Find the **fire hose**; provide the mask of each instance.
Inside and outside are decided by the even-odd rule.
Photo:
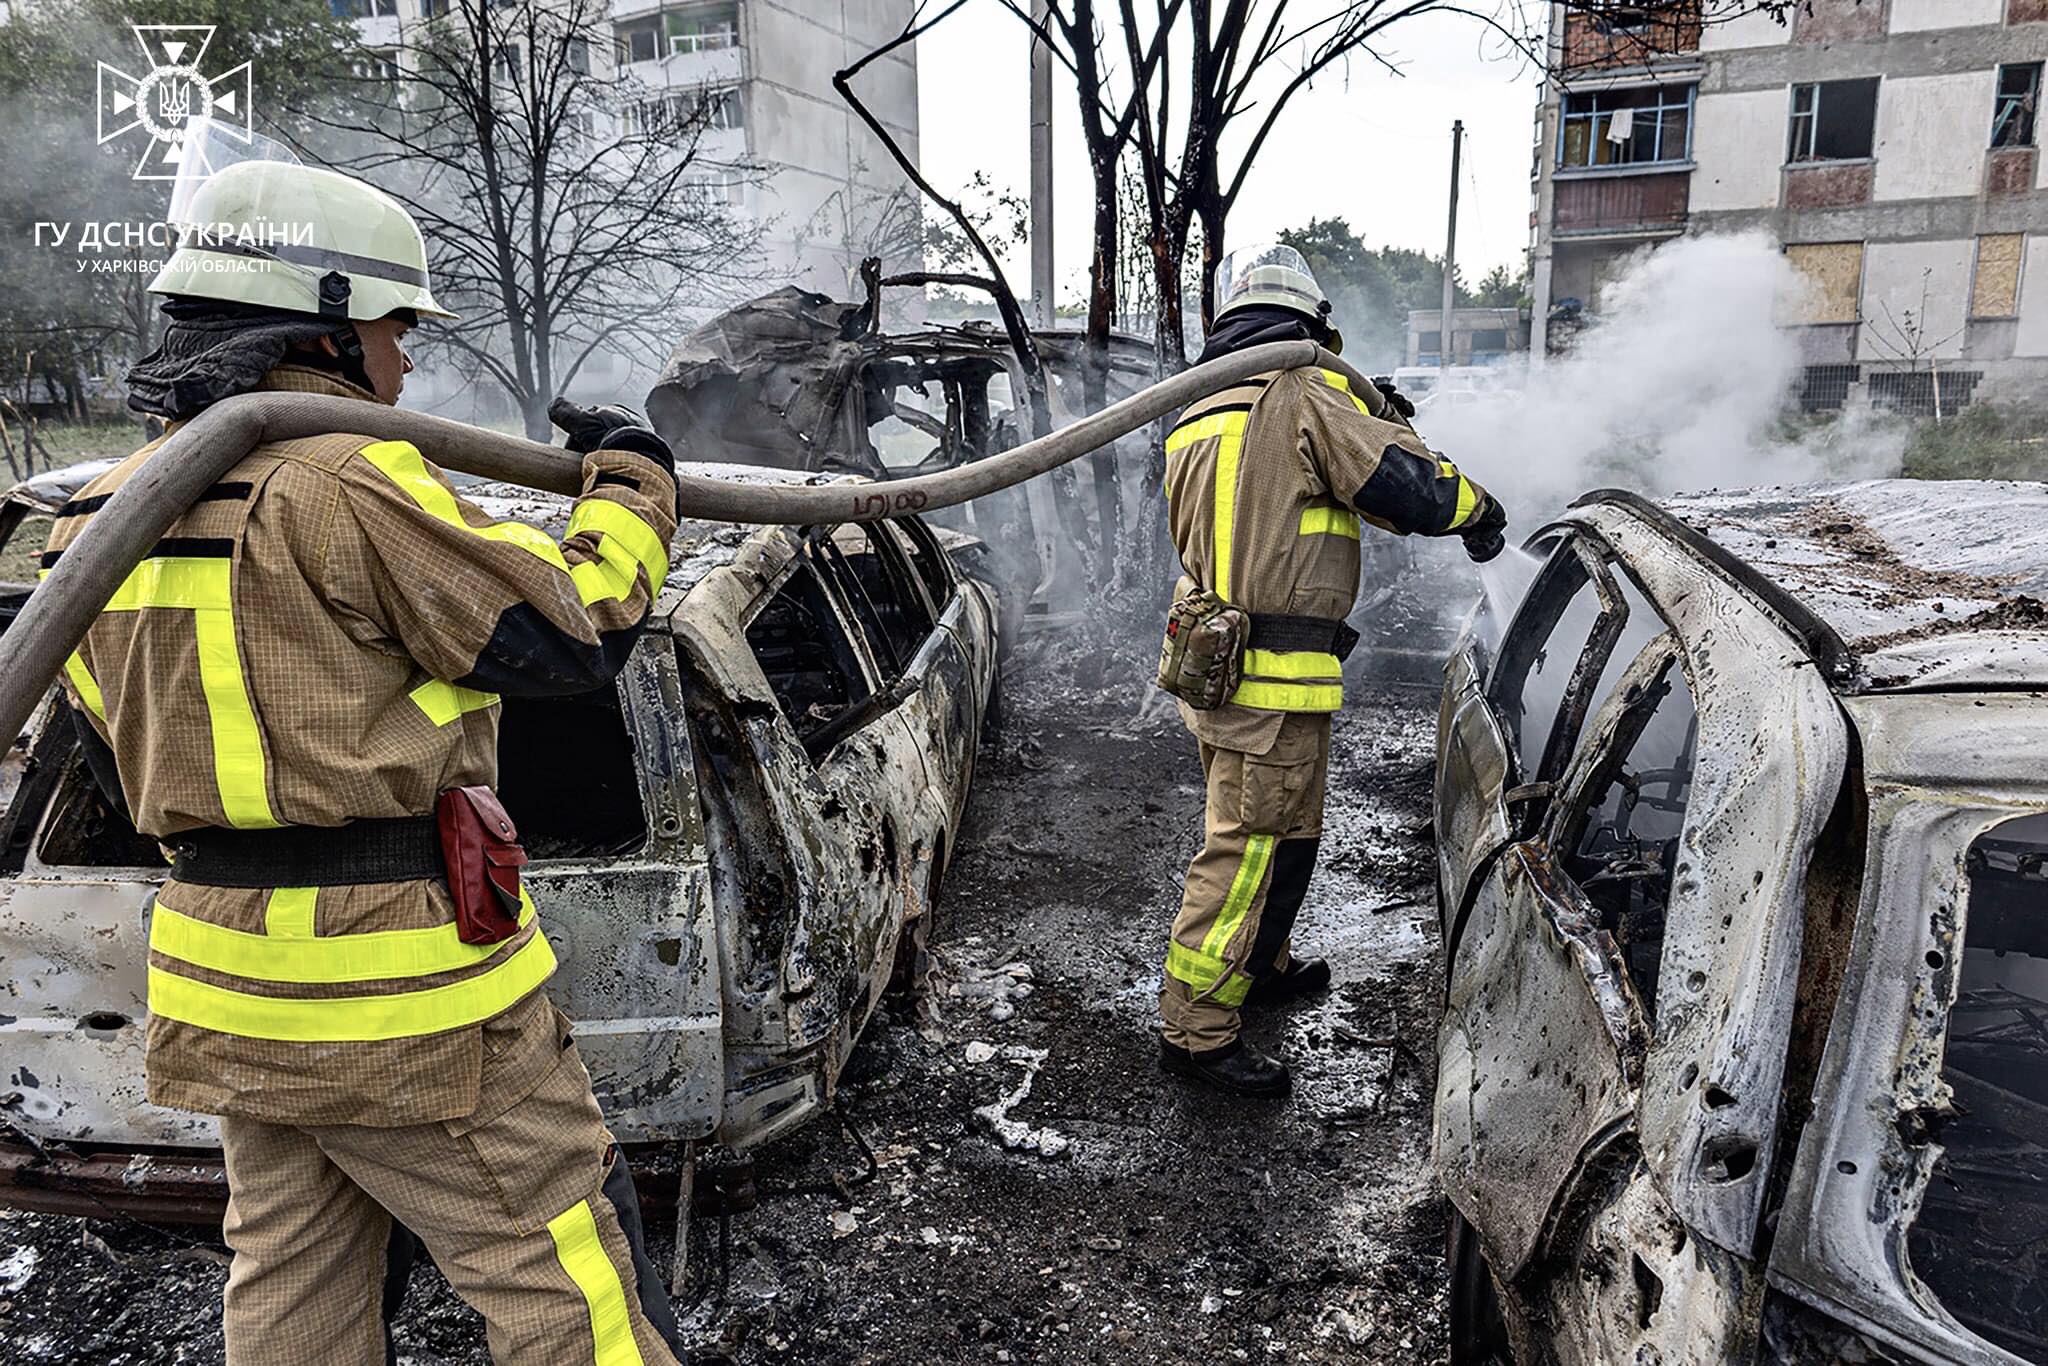
[[[441,466],[476,476],[571,496],[582,493],[582,458],[561,448],[425,414],[334,396],[263,392],[236,396],[215,403],[171,435],[109,499],[32,594],[0,641],[0,737],[18,735],[93,621],[140,561],[198,497],[262,444],[339,433],[410,442]],[[1366,376],[1309,340],[1269,343],[1190,368],[1041,438],[950,470],[882,483],[844,482],[810,485],[739,483],[680,471],[677,479],[684,516],[697,520],[809,526],[867,521],[955,506],[1045,473],[1223,389],[1265,372],[1316,366],[1344,375],[1352,393],[1376,416],[1387,415],[1387,401]]]

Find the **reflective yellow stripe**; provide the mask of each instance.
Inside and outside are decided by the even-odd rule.
[[[1202,951],[1207,955],[1221,959],[1226,958],[1230,943],[1243,921],[1264,880],[1266,869],[1277,837],[1268,833],[1251,835],[1222,909],[1203,940]]]
[[[78,652],[74,650],[65,661],[65,671],[87,709],[104,723],[107,719],[102,693]]]
[[[1337,371],[1319,368],[1318,373],[1326,385],[1346,394],[1351,400],[1359,412],[1371,415],[1371,409],[1367,403],[1350,390],[1348,377]]]
[[[236,829],[279,826],[267,801],[265,764],[261,739],[239,659],[232,613],[225,608],[206,608],[193,611],[201,685],[208,707],[217,788],[227,822]],[[229,562],[220,561],[223,582]]]
[[[548,1222],[547,1226],[561,1267],[584,1297],[589,1316],[594,1350],[594,1366],[645,1366],[632,1330],[632,1323],[620,1275],[600,1239],[590,1205],[586,1199]]]
[[[1228,435],[1242,436],[1249,414],[1245,412],[1223,412],[1195,418],[1175,428],[1169,435],[1165,447],[1166,453],[1171,454],[1197,441]]]
[[[1358,514],[1348,509],[1325,505],[1313,505],[1304,509],[1299,522],[1299,535],[1332,534],[1356,540],[1361,536]]]
[[[1275,651],[1252,649],[1245,652],[1243,672],[1248,676],[1294,680],[1309,679],[1342,679],[1342,664],[1333,654],[1308,651]]]
[[[1457,479],[1458,494],[1455,514],[1448,527],[1454,529],[1464,524],[1471,518],[1478,504],[1478,493],[1471,481],[1463,476],[1449,460],[1438,459],[1441,477]]]
[[[189,919],[158,904],[153,919],[151,934],[152,947],[185,961],[196,961],[191,957],[160,948],[157,924],[167,916],[175,917],[186,926],[197,926],[203,931],[218,931],[224,935],[235,935],[242,939],[261,942],[265,936],[288,939],[311,940],[314,935],[318,887],[281,887],[272,890],[266,901],[264,936],[249,935]]]
[[[103,610],[117,612],[155,608],[228,611],[231,607],[231,560],[226,557],[158,557],[140,561]]]
[[[1230,972],[1224,960],[1188,948],[1174,941],[1169,941],[1166,969],[1169,975],[1187,984],[1197,998],[1208,995],[1218,1003],[1231,1008],[1241,1005],[1250,985],[1250,979],[1241,973]]]
[[[267,799],[266,766],[260,732],[250,700],[236,642],[231,593],[232,561],[226,557],[159,557],[141,561],[126,579],[103,610],[113,612],[167,609],[192,610],[201,686],[208,707],[216,786],[228,824],[238,829],[278,826]]]
[[[372,1041],[433,1034],[479,1022],[499,1014],[545,982],[556,964],[546,937],[537,931],[525,945],[488,971],[446,986],[398,994],[320,999],[288,999],[252,994],[218,987],[151,966],[148,973],[149,1011],[154,1015],[231,1035],[298,1042]]]
[[[1235,503],[1243,439],[1240,429],[1237,433],[1225,432],[1219,440],[1214,490],[1215,591],[1226,603],[1233,600],[1231,596]]]
[[[576,564],[571,571],[584,604],[629,597],[635,585],[636,570],[647,573],[650,593],[658,593],[668,574],[667,549],[655,529],[623,504],[598,498],[579,502],[566,528],[570,537],[590,531],[601,533],[595,549],[600,559]]]
[[[570,566],[555,541],[543,530],[516,522],[490,523],[480,527],[470,525],[462,516],[454,493],[428,471],[424,458],[414,445],[400,441],[385,441],[364,446],[360,454],[411,498],[423,511],[452,526],[490,540],[512,544],[566,573]]]
[[[410,699],[436,727],[446,726],[464,714],[496,705],[501,699],[497,694],[458,686],[439,680],[430,680],[409,692]]]
[[[313,888],[274,891],[266,907],[266,934],[253,934],[189,917],[158,900],[151,917],[150,949],[176,961],[252,981],[311,984],[401,979],[472,968],[504,947],[462,943],[454,924],[415,929],[313,936]],[[281,917],[298,914],[299,894],[303,894],[303,932],[295,935],[277,928]],[[522,888],[521,926],[533,919],[533,904]]]
[[[1253,681],[1244,682],[1231,698],[1232,703],[1264,710],[1292,712],[1323,712],[1340,710],[1343,704],[1342,683],[1318,684]]]

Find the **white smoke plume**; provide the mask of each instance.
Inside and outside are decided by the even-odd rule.
[[[1707,235],[1675,241],[1639,257],[1597,300],[1596,318],[1572,353],[1530,372],[1523,391],[1491,393],[1469,404],[1431,403],[1416,422],[1426,440],[1500,494],[1518,532],[1527,532],[1587,489],[1614,485],[1653,494],[1739,486],[1793,484],[1897,474],[1905,443],[1904,427],[1856,413],[1794,436],[1782,422],[1805,365],[1795,337],[1778,324],[1797,313],[1807,285],[1766,236]]]

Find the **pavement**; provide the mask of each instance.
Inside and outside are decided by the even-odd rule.
[[[1158,1071],[1155,1006],[1164,937],[1200,827],[1201,777],[1193,741],[1130,664],[1021,649],[1006,680],[1006,725],[982,758],[967,829],[941,895],[926,989],[877,1013],[840,1091],[839,1114],[876,1157],[872,1178],[853,1137],[828,1121],[756,1156],[761,1207],[721,1222],[693,1220],[691,1280],[676,1296],[698,1362],[1436,1362],[1445,1359],[1443,1208],[1427,1170],[1437,979],[1428,814],[1435,694],[1425,687],[1358,687],[1337,721],[1322,860],[1295,936],[1300,949],[1331,957],[1337,978],[1330,996],[1251,1019],[1247,1033],[1294,1064],[1295,1094],[1281,1102],[1244,1102],[1187,1090]],[[112,1221],[0,1215],[0,1360],[102,1366],[220,1362],[219,1297],[226,1266],[218,1241]],[[430,1269],[417,1275],[398,1329],[401,1361],[423,1366],[486,1363],[481,1322]],[[671,1229],[655,1226],[656,1264],[665,1265]]]

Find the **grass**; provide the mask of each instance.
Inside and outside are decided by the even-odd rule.
[[[2048,480],[2048,409],[1986,403],[1975,405],[1938,424],[1928,420],[1917,423],[1903,458],[1903,473],[1908,477],[1930,479],[1993,479]]]
[[[78,424],[47,421],[38,424],[36,430],[39,447],[34,466],[35,473],[92,459],[123,457],[138,449],[146,440],[140,423],[132,419]],[[21,427],[18,421],[9,421],[7,427],[17,463],[24,459]],[[0,478],[14,477],[0,459]]]

